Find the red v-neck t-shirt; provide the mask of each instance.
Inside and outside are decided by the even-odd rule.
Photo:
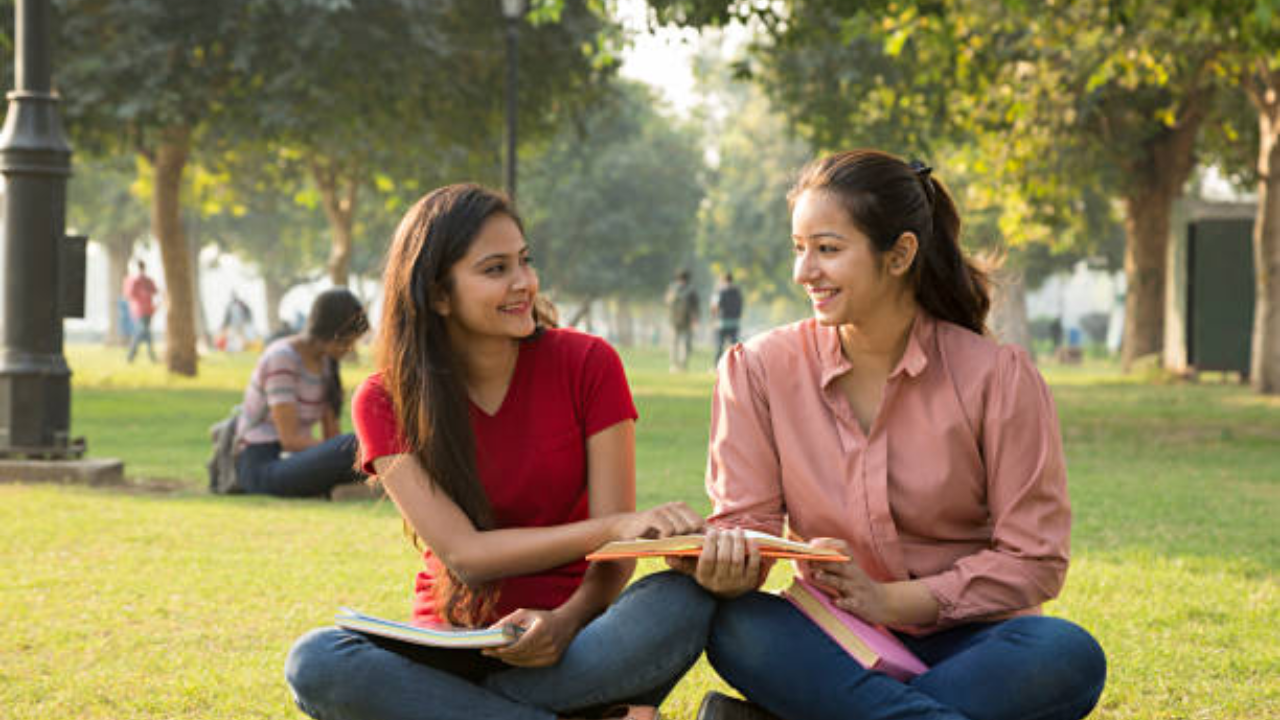
[[[512,381],[498,410],[491,416],[470,402],[470,419],[476,442],[478,475],[492,506],[497,527],[544,527],[579,521],[589,517],[586,439],[620,422],[638,417],[620,359],[612,347],[598,337],[568,329],[547,329],[534,339],[522,341]],[[368,377],[355,392],[352,405],[354,423],[361,447],[361,461],[367,473],[372,473],[375,458],[404,453],[406,447],[380,372]],[[582,560],[535,574],[502,579],[493,621],[518,608],[552,609],[565,602],[580,584],[588,563]],[[413,618],[416,624],[444,623],[432,598],[435,579],[444,573],[440,563],[428,548],[424,554],[425,569],[416,576]]]

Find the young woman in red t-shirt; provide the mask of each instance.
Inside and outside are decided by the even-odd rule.
[[[478,626],[500,623],[523,626],[522,638],[507,648],[482,651],[424,649],[333,628],[313,631],[294,645],[286,672],[299,708],[316,718],[553,718],[566,715],[602,717],[612,705],[628,706],[609,717],[653,718],[656,707],[701,653],[715,604],[690,578],[671,572],[648,576],[625,590],[634,562],[583,562],[584,555],[607,541],[697,531],[704,519],[681,502],[634,512],[634,408],[620,360],[611,347],[594,336],[553,328],[549,305],[542,303],[519,218],[503,196],[474,185],[454,185],[431,192],[409,211],[398,228],[387,262],[377,351],[380,370],[358,389],[352,406],[364,467],[381,481],[414,534],[426,543],[425,568],[416,581],[415,622]]]

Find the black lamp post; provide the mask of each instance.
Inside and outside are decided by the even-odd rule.
[[[505,180],[506,192],[514,204],[516,198],[517,158],[517,84],[519,23],[526,10],[526,0],[501,0],[502,12],[506,20],[506,53],[507,57],[506,80],[506,147]]]
[[[84,445],[70,439],[70,372],[63,353],[62,318],[83,313],[84,238],[65,238],[65,194],[71,154],[57,111],[58,96],[51,91],[50,38],[50,0],[18,0],[16,7],[15,91],[8,93],[9,109],[0,137],[0,170],[5,180],[0,258],[0,383],[0,457],[61,458],[80,456]]]

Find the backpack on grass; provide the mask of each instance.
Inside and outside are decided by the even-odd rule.
[[[231,409],[229,416],[210,427],[210,433],[213,444],[213,453],[207,464],[210,492],[217,494],[239,494],[244,492],[244,488],[239,484],[236,470],[235,451],[237,423],[241,412],[240,406],[238,405]]]

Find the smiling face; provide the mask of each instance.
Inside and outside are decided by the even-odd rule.
[[[793,280],[804,288],[810,299],[815,317],[823,325],[863,324],[884,310],[907,289],[892,252],[881,255],[875,250],[869,238],[854,225],[847,211],[830,192],[816,189],[806,191],[796,198],[792,215],[792,241],[794,253]]]
[[[482,225],[466,254],[449,270],[450,288],[447,296],[437,299],[435,308],[445,319],[450,336],[457,348],[475,340],[486,337],[518,339],[531,335],[536,329],[533,311],[533,303],[538,291],[538,278],[530,262],[529,251],[521,230],[511,217],[502,212],[489,217]]]

